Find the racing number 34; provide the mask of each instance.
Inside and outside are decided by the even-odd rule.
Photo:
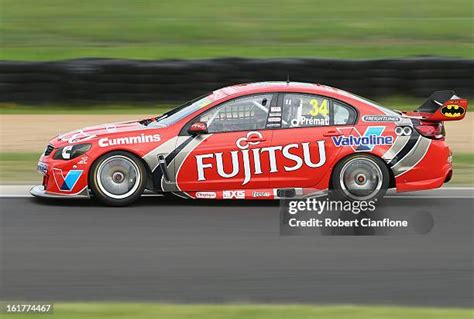
[[[311,98],[310,103],[313,107],[310,111],[310,115],[315,116],[319,115],[319,114],[324,116],[327,117],[329,113],[328,101],[329,100],[325,99],[322,100],[320,106],[317,99],[312,99]]]

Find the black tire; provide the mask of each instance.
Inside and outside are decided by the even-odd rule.
[[[114,151],[103,155],[94,162],[89,173],[89,185],[95,198],[105,205],[112,206],[126,206],[136,201],[141,195],[146,187],[147,177],[146,169],[142,161],[136,156],[130,153],[122,151]],[[115,165],[109,169],[111,164]]]
[[[358,201],[380,200],[385,194],[390,184],[390,177],[389,170],[381,158],[368,154],[355,154],[342,159],[334,168],[331,178],[331,187],[330,194],[332,198],[345,200]],[[347,171],[350,167],[353,171]],[[369,187],[374,183],[375,187]],[[367,186],[367,190],[363,189]]]

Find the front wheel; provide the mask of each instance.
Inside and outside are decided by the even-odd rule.
[[[90,175],[90,186],[93,193],[98,200],[107,205],[114,206],[123,206],[128,205],[137,200],[143,192],[146,184],[146,171],[144,166],[138,157],[129,153],[120,151],[115,151],[102,156],[92,165]]]
[[[336,197],[356,201],[368,201],[378,199],[383,197],[388,189],[390,176],[389,171],[385,164],[381,159],[374,156],[363,154],[359,154],[350,156],[337,164],[333,172],[331,181],[332,185],[332,191]]]

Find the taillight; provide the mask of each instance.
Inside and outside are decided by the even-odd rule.
[[[444,127],[443,122],[424,122],[420,121],[420,122],[414,124],[415,129],[423,136],[432,139],[443,139],[445,136],[445,131]]]

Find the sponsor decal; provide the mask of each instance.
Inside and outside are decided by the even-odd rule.
[[[247,149],[252,145],[258,145],[261,141],[263,139],[263,135],[259,132],[250,132],[244,137],[240,137],[242,138],[237,139],[236,144],[237,147],[243,150],[243,149]],[[252,139],[256,139],[253,142]]]
[[[207,130],[207,126],[206,123],[200,122],[196,122],[191,125],[190,129],[196,130],[203,131]]]
[[[395,133],[399,136],[410,136],[412,133],[412,128],[408,126],[397,126],[395,129]]]
[[[140,135],[127,137],[111,138],[106,137],[104,138],[99,139],[98,145],[101,147],[105,147],[117,145],[135,144],[155,142],[160,142],[161,138],[159,134],[148,135],[142,134]]]
[[[71,155],[71,151],[74,145],[69,145],[64,147],[63,146],[62,153],[62,158],[67,160],[70,159]]]
[[[67,135],[67,133],[62,135],[58,137],[59,140],[63,140],[70,144],[80,142],[87,141],[96,137],[98,136],[87,133],[82,130],[77,130],[79,131],[74,131],[72,135],[68,138],[64,139],[66,138],[63,137]]]
[[[252,194],[252,195],[254,198],[263,197],[269,197],[272,195],[268,192],[260,191],[254,191]]]
[[[198,192],[195,194],[196,198],[203,199],[212,199],[216,198],[216,193],[214,192]]]
[[[245,199],[245,190],[226,190],[222,192],[223,196],[223,199]]]
[[[268,127],[280,127],[280,123],[269,123],[265,126]]]
[[[83,156],[79,159],[81,160],[76,164],[86,165],[88,160],[88,156],[86,155],[87,156]]]
[[[385,126],[378,126],[374,127],[367,127],[363,135],[355,128],[353,128],[353,133],[349,136],[335,136],[331,138],[335,146],[338,147],[350,146],[355,151],[372,151],[375,146],[380,145],[393,145],[393,136],[385,136],[381,134],[385,131]]]
[[[53,174],[55,182],[59,190],[64,191],[70,192],[73,189],[83,172],[83,170],[71,170],[67,172],[66,176],[64,176],[64,174],[62,170],[57,168],[53,168]]]
[[[462,116],[465,112],[464,108],[460,105],[454,104],[448,104],[441,109],[441,113],[445,116],[449,118],[457,118]]]
[[[396,116],[388,115],[364,115],[361,119],[365,122],[396,122],[400,121],[400,117]]]
[[[42,162],[38,162],[37,165],[37,171],[42,174],[45,175],[47,174],[48,166],[48,165]]]
[[[280,122],[281,120],[281,118],[277,117],[271,117],[273,118],[268,118],[268,122],[274,123],[275,122]]]
[[[243,168],[244,178],[242,185],[246,184],[250,181],[252,176],[262,174],[261,155],[267,153],[269,158],[270,173],[278,173],[282,169],[285,171],[294,171],[298,170],[304,166],[311,168],[318,168],[326,164],[325,140],[313,142],[294,143],[290,144],[265,147],[258,147],[250,149],[250,146],[257,146],[263,139],[262,133],[253,131],[240,138],[236,142],[237,150],[230,151],[231,161],[224,161],[223,152],[195,155],[198,174],[198,181],[206,181],[206,170],[211,169],[216,169],[219,176],[223,178],[235,178]],[[292,165],[286,165],[282,167],[278,163],[278,158],[282,157],[294,162]],[[317,147],[317,154],[311,154],[311,148],[312,143],[316,143]],[[301,151],[304,154],[300,155]]]

